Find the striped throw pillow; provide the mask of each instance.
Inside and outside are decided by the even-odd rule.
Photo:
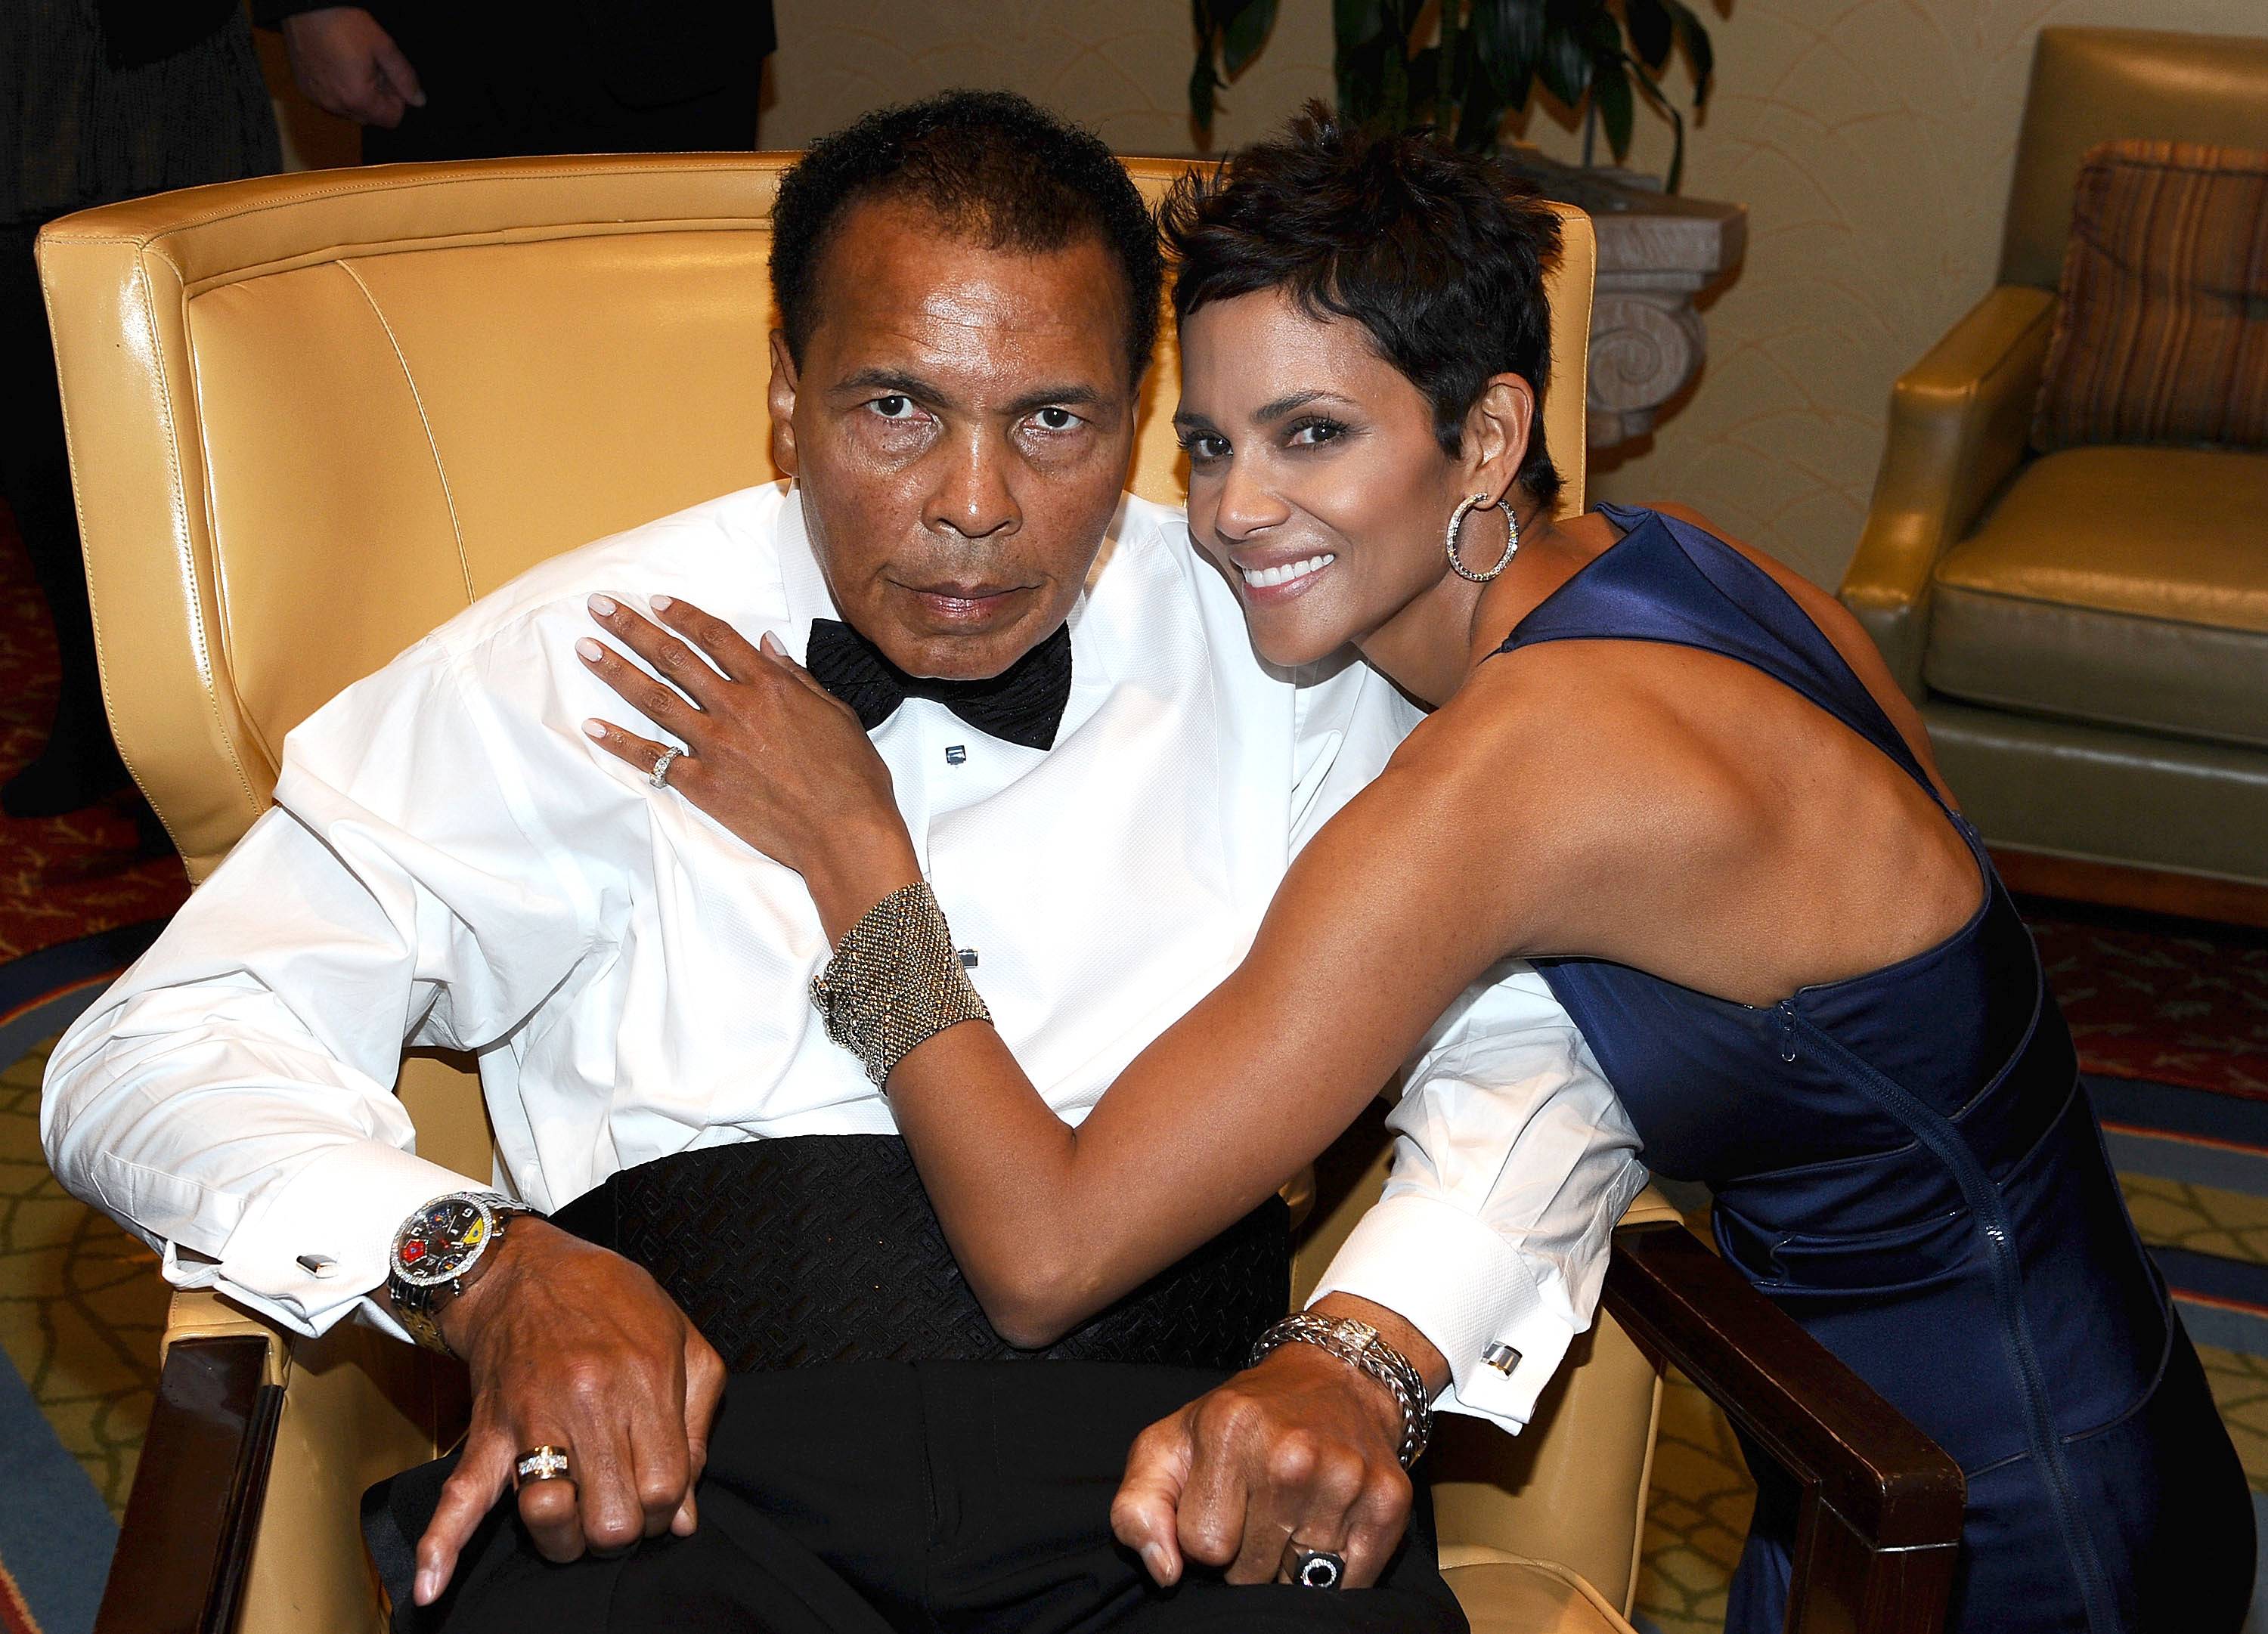
[[[2102,144],[2088,152],[2080,173],[2056,322],[2033,424],[2032,443],[2043,452],[2080,444],[2177,444],[2268,446],[2268,154],[2165,141],[2124,140]]]

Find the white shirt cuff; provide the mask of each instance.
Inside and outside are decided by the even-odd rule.
[[[1543,1295],[1528,1260],[1496,1232],[1460,1209],[1419,1194],[1403,1193],[1387,1197],[1363,1217],[1322,1278],[1309,1303],[1334,1292],[1358,1297],[1394,1311],[1423,1334],[1449,1362],[1453,1381],[1435,1409],[1486,1418],[1512,1434],[1523,1428],[1578,1330]]]
[[[305,1163],[286,1182],[258,1197],[231,1232],[217,1265],[182,1260],[167,1243],[164,1261],[166,1278],[178,1287],[210,1286],[302,1334],[319,1336],[361,1305],[384,1329],[400,1336],[400,1329],[364,1298],[386,1281],[392,1238],[415,1209],[453,1190],[490,1189],[490,1182],[470,1179],[381,1141],[362,1140],[345,1143]]]

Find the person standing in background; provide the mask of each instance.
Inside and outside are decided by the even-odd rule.
[[[569,153],[738,150],[754,146],[763,61],[776,40],[770,0],[689,0],[663,7],[637,7],[615,0],[377,0],[368,6],[320,4],[320,0],[254,0],[256,18],[282,31],[296,85],[311,103],[363,126],[363,159],[371,163]]]
[[[18,404],[12,433],[0,439],[0,490],[13,511],[55,628],[61,668],[60,698],[47,747],[0,788],[0,810],[18,819],[55,816],[89,806],[129,784],[110,734],[102,701],[51,342],[33,254],[45,222],[71,211],[139,195],[274,172],[280,165],[278,136],[244,13],[236,0],[7,0],[0,5],[0,120],[8,141],[0,166],[0,374]]]

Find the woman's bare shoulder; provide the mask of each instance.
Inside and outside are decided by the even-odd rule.
[[[1375,810],[1407,839],[1469,860],[1468,902],[1517,938],[1506,951],[1602,953],[1615,945],[1602,932],[1663,886],[1667,860],[1714,865],[1753,848],[1761,818],[1752,781],[1664,706],[1660,666],[1682,664],[1686,655],[1651,648],[1631,662],[1605,661],[1592,643],[1543,644],[1484,660],[1455,695],[1405,740],[1379,784]]]
[[[1712,535],[1748,558],[1784,589],[1827,637],[1900,733],[1949,804],[1951,797],[1937,770],[1925,726],[1917,710],[1896,682],[1869,634],[1838,598],[1765,551],[1730,534],[1692,508],[1669,501],[1648,507],[1662,515],[1682,520]]]

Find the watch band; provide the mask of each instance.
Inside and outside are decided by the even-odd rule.
[[[404,1330],[421,1347],[444,1354],[455,1355],[441,1332],[438,1319],[506,1235],[507,1223],[512,1217],[537,1213],[531,1206],[497,1191],[467,1190],[441,1195],[416,1209],[396,1231],[389,1255],[387,1292],[394,1312]],[[481,1228],[477,1240],[467,1247],[448,1274],[435,1279],[414,1280],[403,1272],[414,1240],[418,1258],[425,1257],[431,1240],[420,1228],[429,1226],[436,1210],[450,1204],[472,1204]]]
[[[1432,1421],[1430,1396],[1418,1369],[1372,1326],[1353,1319],[1304,1311],[1283,1317],[1263,1332],[1254,1345],[1249,1362],[1254,1365],[1282,1344],[1297,1343],[1316,1347],[1377,1380],[1394,1397],[1403,1415],[1403,1432],[1397,1455],[1405,1470],[1412,1467],[1429,1445]]]

